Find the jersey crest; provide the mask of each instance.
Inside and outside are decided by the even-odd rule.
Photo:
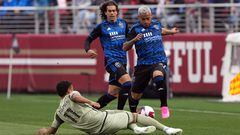
[[[153,27],[158,30],[160,29],[158,25],[154,25]]]
[[[119,27],[122,28],[124,27],[122,22],[119,22]]]

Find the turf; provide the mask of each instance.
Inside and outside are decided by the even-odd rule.
[[[155,99],[142,99],[139,106],[148,105],[154,107],[156,115],[156,119],[165,124],[174,127],[178,127],[184,129],[184,135],[240,135],[240,131],[239,127],[240,123],[240,103],[223,103],[218,101],[219,99],[210,98],[182,97],[175,97],[169,100],[169,105],[171,113],[171,118],[164,120],[159,117],[159,101]],[[53,119],[54,112],[58,105],[59,99],[56,95],[36,95],[16,94],[12,95],[11,99],[6,99],[6,95],[2,94],[0,96],[0,135],[30,135],[35,134],[35,132],[38,128],[45,127],[50,125]],[[56,134],[63,135],[68,135],[85,134],[71,127],[64,123]],[[133,132],[129,130],[122,130],[116,134],[133,134]],[[116,108],[116,101],[115,101],[105,108],[107,109],[112,109]],[[84,95],[92,100],[96,100],[99,95],[92,95],[88,96]],[[163,135],[162,131],[158,131],[153,134]]]

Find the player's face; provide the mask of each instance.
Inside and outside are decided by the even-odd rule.
[[[146,14],[142,14],[138,15],[138,18],[140,22],[143,26],[147,28],[148,27],[150,26],[152,18],[152,14],[150,13],[144,13]]]
[[[107,6],[107,11],[106,9],[105,15],[107,16],[107,20],[111,22],[115,22],[117,19],[118,12],[117,11],[116,6],[112,5],[111,6]]]
[[[68,94],[72,92],[74,89],[72,84],[68,89]]]

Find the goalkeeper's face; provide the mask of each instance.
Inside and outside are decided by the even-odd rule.
[[[110,22],[115,22],[117,19],[118,14],[117,9],[115,5],[110,5],[112,6],[107,6],[107,11],[106,9],[105,15],[107,16],[107,20]]]

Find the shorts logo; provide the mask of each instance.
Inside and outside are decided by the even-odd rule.
[[[117,62],[113,65],[115,65],[115,67],[120,68],[121,67],[121,63]]]

